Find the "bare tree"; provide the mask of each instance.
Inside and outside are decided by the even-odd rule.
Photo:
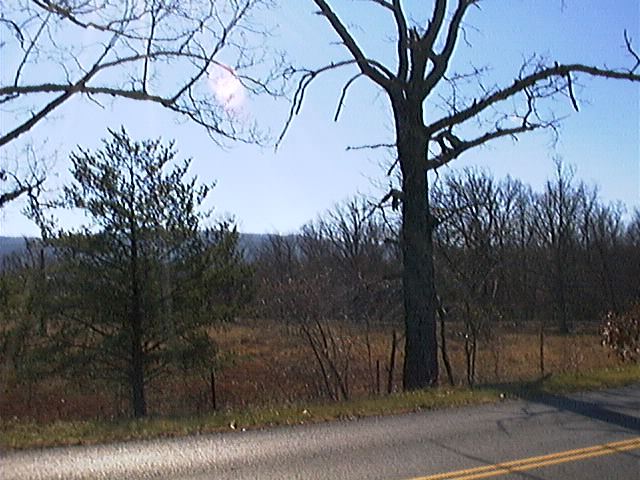
[[[376,363],[372,349],[371,334],[373,326],[391,322],[398,317],[398,300],[397,262],[391,247],[383,241],[388,234],[378,211],[362,198],[355,198],[341,204],[304,226],[301,233],[295,237],[272,237],[258,254],[256,264],[257,280],[260,302],[258,315],[279,318],[287,322],[308,346],[315,363],[320,390],[334,400],[347,399],[352,394],[354,373],[352,367],[362,350],[366,350],[370,389],[377,385]],[[364,331],[364,346],[357,335],[353,335],[353,328]]]
[[[640,208],[636,208],[633,212],[628,226],[627,227],[626,236],[628,243],[636,247],[640,247]]]
[[[471,7],[479,7],[481,0],[457,0],[454,7],[446,0],[434,0],[429,21],[424,25],[411,19],[425,17],[418,12],[406,13],[403,0],[369,0],[370,8],[379,8],[388,13],[395,27],[396,56],[394,65],[390,66],[364,52],[354,34],[355,30],[338,15],[328,0],[313,0],[321,15],[325,18],[348,52],[348,57],[311,70],[302,70],[289,118],[282,135],[295,115],[300,111],[308,86],[323,73],[346,67],[356,68],[355,74],[344,86],[338,104],[337,118],[348,90],[358,78],[365,77],[381,89],[388,100],[393,113],[395,137],[392,143],[384,146],[395,148],[396,154],[395,163],[401,170],[401,191],[391,197],[402,202],[403,289],[406,333],[404,369],[404,389],[416,389],[436,384],[438,377],[436,322],[437,298],[434,279],[433,232],[438,223],[429,204],[429,179],[427,174],[456,159],[466,152],[498,138],[515,137],[526,132],[557,127],[559,119],[540,107],[544,101],[564,95],[576,110],[578,105],[573,86],[574,78],[579,75],[640,81],[640,57],[633,51],[630,39],[625,34],[624,39],[633,64],[626,68],[616,69],[579,64],[561,64],[534,57],[524,62],[513,82],[505,86],[480,89],[477,98],[470,98],[462,93],[462,84],[482,73],[476,69],[471,72],[456,73],[449,72],[455,48],[461,36],[463,21]],[[426,100],[439,101],[435,90],[439,85],[448,86],[451,94],[444,102],[445,114],[440,118],[429,118],[425,109]]]
[[[551,297],[552,313],[562,333],[568,333],[572,330],[570,310],[570,298],[569,291],[573,287],[576,251],[578,240],[578,228],[576,220],[580,217],[580,210],[584,203],[581,199],[585,188],[584,184],[574,182],[574,169],[563,165],[560,160],[556,160],[556,177],[552,180],[547,181],[543,192],[538,196],[534,205],[539,242],[548,254],[546,273],[548,289]]]
[[[317,371],[317,389],[333,400],[349,399],[351,358],[353,354],[353,340],[336,320],[346,317],[344,293],[338,285],[346,284],[331,257],[331,245],[313,229],[308,228],[298,237],[272,236],[258,254],[256,266],[260,304],[258,315],[281,319],[291,326],[309,348]]]
[[[622,252],[621,243],[624,233],[623,210],[621,205],[614,204],[612,205],[597,205],[593,208],[590,225],[591,229],[591,246],[595,254],[589,263],[598,275],[599,288],[602,292],[609,310],[616,312],[620,312],[620,295],[625,293],[616,287],[616,276],[624,269],[624,265],[629,257],[625,257],[621,259],[616,258]]]
[[[504,267],[502,285],[502,308],[506,315],[515,322],[532,320],[536,311],[536,289],[534,272],[535,258],[535,226],[533,208],[533,193],[530,187],[517,180],[508,178],[500,184],[501,195],[508,210],[501,213],[503,230],[500,236],[503,249],[503,258]]]
[[[371,334],[373,325],[378,325],[389,322],[398,317],[398,296],[399,278],[395,251],[387,239],[397,237],[397,232],[384,222],[380,210],[362,197],[357,197],[336,206],[324,216],[307,226],[307,233],[314,232],[331,246],[331,256],[337,264],[340,273],[337,277],[342,283],[341,290],[347,294],[345,314],[348,319],[364,329],[371,390],[380,393],[379,378],[372,350]],[[393,369],[391,360],[389,372]]]
[[[0,104],[14,115],[5,117],[0,134],[0,148],[27,132],[75,95],[82,95],[98,104],[108,97],[155,103],[185,117],[202,126],[216,142],[231,140],[256,141],[261,139],[254,126],[242,124],[236,111],[245,92],[276,94],[276,70],[266,66],[265,36],[268,32],[255,23],[251,15],[257,10],[270,5],[270,0],[189,1],[167,0],[11,0],[2,4],[0,54],[3,64],[0,80]]]
[[[461,333],[466,359],[467,382],[472,387],[476,379],[476,361],[480,341],[491,341],[492,326],[501,315],[498,294],[504,288],[503,275],[505,263],[504,252],[505,234],[513,199],[510,192],[486,173],[478,170],[467,169],[460,175],[450,174],[432,190],[432,204],[442,223],[435,236],[437,252],[444,260],[444,269],[450,272],[451,293],[446,299],[457,304],[460,316],[464,321],[464,329]],[[494,342],[492,349],[495,359],[495,370],[499,371],[500,353],[498,342]]]

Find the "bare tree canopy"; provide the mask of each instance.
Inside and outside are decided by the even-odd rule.
[[[152,102],[179,114],[204,127],[214,141],[237,140],[252,142],[262,140],[255,126],[243,123],[236,114],[238,96],[245,92],[278,94],[276,59],[266,54],[264,38],[269,32],[258,24],[251,15],[270,5],[270,0],[187,1],[169,0],[11,0],[3,3],[0,18],[2,70],[0,77],[0,105],[7,114],[0,131],[0,147],[5,146],[32,128],[76,94],[84,95],[98,104],[109,97]]]
[[[427,173],[447,164],[464,153],[498,138],[516,136],[530,131],[556,128],[560,121],[548,101],[563,98],[576,110],[580,109],[573,83],[580,75],[639,82],[640,78],[640,58],[626,32],[619,32],[629,57],[629,64],[618,68],[572,63],[560,63],[537,56],[526,59],[510,84],[486,88],[482,82],[482,71],[475,68],[468,72],[457,73],[451,68],[456,48],[463,36],[466,17],[471,8],[479,8],[483,0],[467,0],[422,2],[408,13],[402,0],[367,0],[367,8],[384,10],[394,26],[395,58],[391,64],[364,51],[355,35],[359,31],[340,17],[332,5],[342,3],[323,0],[313,0],[320,16],[324,17],[349,55],[319,68],[301,70],[289,117],[280,139],[284,137],[291,121],[300,110],[308,86],[323,73],[351,67],[355,75],[346,82],[339,97],[336,115],[337,120],[348,90],[360,76],[369,79],[385,93],[393,113],[395,138],[391,145],[377,144],[371,147],[392,147],[397,153],[392,169],[400,167],[402,191],[389,197],[402,202],[403,282],[406,338],[404,373],[404,385],[408,390],[436,384],[438,377],[436,322],[437,301],[433,257],[433,232],[438,223],[429,203]],[[428,118],[426,106],[436,104],[444,114],[439,118]],[[469,94],[469,83],[478,83],[475,96]],[[437,95],[438,87],[448,87],[448,96]],[[420,24],[415,18],[427,18],[426,22]],[[363,5],[359,14],[367,14]]]

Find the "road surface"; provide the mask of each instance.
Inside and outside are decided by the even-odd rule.
[[[122,443],[102,446],[60,448],[3,453],[0,462],[0,479],[81,479],[160,478],[204,480],[209,479],[339,479],[428,480],[496,478],[509,479],[607,479],[640,480],[640,385],[620,389],[565,397],[549,396],[532,400],[507,401],[497,404],[324,424],[197,436],[179,439]]]

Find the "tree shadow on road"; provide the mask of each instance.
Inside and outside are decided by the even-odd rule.
[[[500,389],[510,396],[534,403],[545,405],[560,411],[569,412],[620,427],[631,431],[640,433],[640,417],[621,412],[615,409],[636,410],[640,416],[640,390],[635,390],[624,396],[616,391],[610,391],[592,394],[598,401],[583,399],[580,394],[570,395],[565,395],[546,392],[543,388],[543,380],[524,384],[506,384],[494,385],[494,388]]]
[[[545,378],[535,382],[482,385],[505,393],[508,398],[520,399],[530,404],[542,405],[558,412],[574,414],[605,423],[614,428],[619,428],[635,433],[640,433],[640,389],[620,389],[586,393],[566,394],[551,393],[545,390]],[[538,476],[534,471],[524,471],[517,467],[511,467],[509,461],[505,462],[481,457],[458,447],[431,439],[430,443],[474,462],[487,466],[496,465],[498,471],[508,472],[522,478],[530,480],[542,480],[548,476]],[[510,436],[509,430],[499,420],[498,427],[505,435]],[[640,458],[636,453],[628,451],[621,452],[621,454],[635,458]],[[548,414],[552,412],[547,411],[538,413],[527,412],[527,416],[531,415]],[[482,473],[478,471],[478,478],[485,473],[491,473],[487,471]],[[616,451],[616,447],[611,447],[612,452]]]

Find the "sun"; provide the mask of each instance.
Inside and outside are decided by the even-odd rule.
[[[246,90],[232,68],[217,65],[208,70],[208,78],[210,87],[214,93],[217,101],[228,111],[238,111],[242,110],[246,103]]]

